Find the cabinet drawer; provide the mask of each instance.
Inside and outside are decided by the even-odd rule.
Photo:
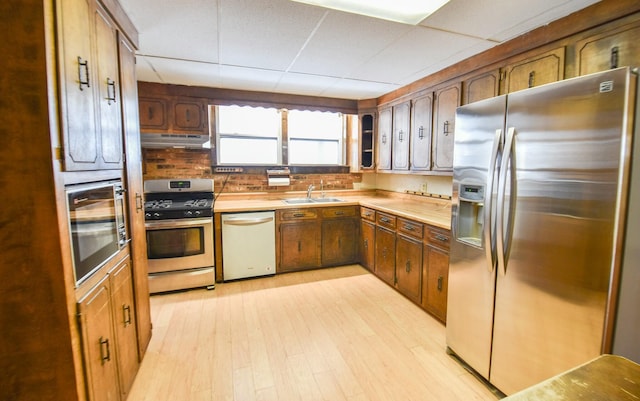
[[[408,236],[421,240],[423,237],[423,227],[422,223],[419,223],[414,221],[401,218],[397,218],[397,226],[398,231]]]
[[[349,206],[347,207],[325,207],[321,209],[322,217],[325,218],[333,218],[352,217],[357,216],[357,212],[356,207]]]
[[[396,226],[396,217],[392,215],[383,213],[382,212],[378,212],[377,211],[376,216],[377,225],[380,226],[395,230]]]
[[[372,221],[376,221],[375,213],[374,209],[367,208],[365,207],[361,207],[360,210],[360,214],[361,218]]]
[[[284,210],[280,211],[280,220],[285,221],[300,220],[304,220],[315,219],[318,217],[318,213],[317,209],[309,208],[305,208],[303,209],[292,209]]]
[[[426,238],[426,242],[434,246],[447,250],[450,248],[451,232],[448,230],[433,227],[429,226],[427,229]]]

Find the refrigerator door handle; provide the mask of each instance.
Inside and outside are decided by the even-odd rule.
[[[503,141],[503,129],[497,129],[495,133],[489,167],[487,175],[487,186],[485,190],[484,211],[484,223],[483,232],[488,269],[490,273],[495,269],[496,263],[496,254],[495,221],[496,209],[493,201],[493,197],[495,182],[494,178],[496,173],[499,155],[501,149],[501,145]]]
[[[505,205],[507,176],[510,174],[509,167],[512,157],[513,142],[515,134],[515,127],[510,127],[507,132],[499,173],[497,201],[496,232],[496,248],[498,267],[504,276],[506,273],[506,268],[508,249],[508,244],[505,238],[504,224],[505,218]],[[507,232],[512,231],[507,228]],[[506,219],[510,219],[509,215]],[[514,190],[512,185],[511,190]]]

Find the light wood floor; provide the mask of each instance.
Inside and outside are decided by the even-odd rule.
[[[497,400],[491,392],[445,353],[445,327],[360,266],[356,265],[220,284],[213,291],[197,290],[151,297],[153,337],[127,401],[300,400],[404,400]]]

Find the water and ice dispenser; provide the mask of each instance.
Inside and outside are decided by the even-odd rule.
[[[484,216],[484,205],[485,189],[484,185],[466,184],[460,184],[459,189],[459,202],[456,232],[456,239],[461,242],[477,247],[482,247],[482,240]]]

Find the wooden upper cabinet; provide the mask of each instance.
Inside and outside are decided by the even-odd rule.
[[[640,21],[635,23],[623,26],[617,29],[602,33],[578,42],[575,47],[576,51],[577,69],[577,75],[584,75],[592,73],[625,66],[640,66]]]
[[[208,134],[209,130],[207,110],[207,102],[205,99],[184,97],[177,97],[168,95],[148,94],[141,91],[139,103],[140,125],[141,132],[156,133],[199,134]]]
[[[392,121],[392,109],[388,107],[380,109],[379,114],[377,136],[377,142],[378,158],[377,169],[382,170],[391,170],[391,154],[392,128],[393,130]]]
[[[456,108],[460,106],[461,96],[461,82],[456,84],[442,88],[436,91],[434,95],[433,142],[432,156],[433,162],[433,166],[432,170],[441,171],[451,171],[453,166],[453,154],[455,123],[455,116]]]
[[[58,56],[60,83],[62,138],[64,149],[64,166],[66,170],[78,170],[91,169],[98,160],[98,143],[95,101],[93,88],[96,79],[94,67],[96,60],[92,52],[92,43],[93,31],[91,25],[91,15],[93,8],[92,0],[57,0],[57,30],[59,43],[58,48],[60,52]]]
[[[158,98],[151,98],[139,97],[139,111],[140,129],[147,130],[164,131],[168,130],[168,111],[169,103],[168,99]]]
[[[392,118],[393,132],[392,136],[393,140],[392,151],[392,166],[393,170],[408,170],[409,166],[409,154],[410,132],[410,104],[409,100],[393,106],[393,114]]]
[[[493,70],[467,79],[463,81],[463,93],[462,104],[467,104],[497,96],[499,94],[500,82],[500,74],[499,70]]]
[[[525,59],[506,66],[504,70],[505,74],[505,82],[504,93],[509,93],[557,81],[564,79],[565,59],[565,48],[561,47],[556,49],[537,55]]]
[[[431,152],[433,95],[430,93],[419,97],[412,101],[411,116],[411,135],[410,162],[411,170],[431,170]]]
[[[100,152],[102,160],[101,164],[108,168],[123,168],[123,139],[121,105],[119,82],[119,73],[118,36],[115,24],[108,16],[106,11],[97,4],[94,15],[95,21],[97,60],[97,80],[95,84],[98,95],[99,124]]]
[[[189,132],[207,133],[208,131],[206,111],[206,103],[200,99],[189,99],[177,98],[173,103],[174,128],[174,132],[184,131]]]

